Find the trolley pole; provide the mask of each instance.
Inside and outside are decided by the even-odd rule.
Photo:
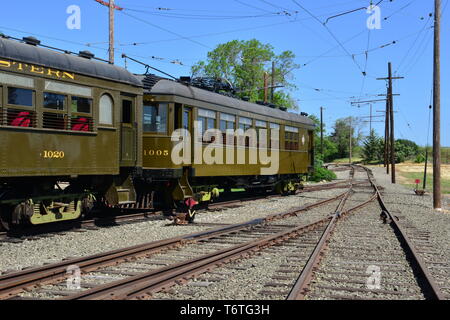
[[[442,210],[441,189],[441,153],[440,134],[441,124],[440,115],[441,111],[440,104],[440,42],[441,8],[441,0],[435,0],[435,13],[434,36],[434,89],[433,98],[434,102],[433,115],[433,124],[434,122],[433,131],[433,201],[434,209],[438,210]]]

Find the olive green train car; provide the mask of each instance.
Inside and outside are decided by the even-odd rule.
[[[135,193],[131,184],[131,175],[142,165],[141,138],[142,128],[138,119],[142,119],[142,84],[131,73],[119,67],[95,60],[90,52],[81,52],[77,55],[41,48],[36,38],[24,38],[23,43],[0,36],[0,215],[3,226],[25,222],[38,224],[78,218],[82,212],[90,209],[96,200],[111,205],[135,200]]]
[[[151,75],[141,77],[144,85],[143,120],[143,165],[144,177],[148,183],[155,185],[159,182],[167,181],[164,190],[171,186],[174,200],[182,200],[199,191],[204,193],[217,187],[228,189],[238,187],[247,188],[276,188],[284,192],[293,190],[301,177],[309,172],[313,165],[313,137],[314,123],[307,117],[244,101],[198,88],[182,83],[161,78]],[[173,151],[183,138],[172,138],[173,131],[181,128],[191,132],[190,151],[188,155],[183,152],[178,153],[189,158],[182,163],[172,161]],[[250,141],[250,137],[225,135],[212,138],[202,136],[208,129],[218,129],[222,132],[240,129],[244,132],[253,127],[256,133],[255,140]],[[252,164],[248,154],[263,146],[275,148],[266,155],[278,154],[278,159],[273,158],[274,163],[258,161]],[[211,143],[222,145],[222,156],[210,151]],[[237,156],[239,151],[245,154],[245,162],[239,162]],[[277,131],[279,137],[276,141],[270,138],[272,131]],[[204,159],[210,154],[216,159],[212,162]],[[266,131],[266,140],[261,132]],[[198,136],[194,137],[194,132],[199,132]],[[232,151],[227,157],[227,151]],[[272,170],[266,170],[272,166]]]

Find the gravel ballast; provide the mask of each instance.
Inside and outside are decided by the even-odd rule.
[[[39,266],[45,263],[54,263],[70,257],[81,257],[131,246],[193,233],[211,229],[211,226],[174,226],[169,220],[152,220],[144,222],[128,224],[95,230],[87,230],[83,232],[68,232],[64,234],[35,240],[25,240],[20,243],[0,242],[0,272],[19,270],[30,267]],[[209,212],[199,213],[196,218],[196,223],[226,223],[231,224],[240,223],[272,214],[283,212],[293,208],[312,203],[341,194],[346,190],[340,189],[305,193],[295,196],[271,199],[263,199],[244,203],[237,208],[230,208],[215,212]],[[343,172],[338,175],[339,179],[348,179],[348,172]]]

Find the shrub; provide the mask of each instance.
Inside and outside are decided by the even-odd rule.
[[[422,154],[418,154],[414,162],[417,163],[424,163],[425,161],[425,155],[421,153]]]
[[[337,178],[336,174],[333,172],[324,168],[320,167],[316,167],[314,173],[311,175],[310,180],[312,181],[319,182],[324,180],[328,181],[332,181],[332,180]]]

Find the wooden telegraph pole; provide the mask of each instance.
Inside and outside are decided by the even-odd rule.
[[[349,142],[349,164],[352,164],[352,137],[353,133],[352,130],[353,132],[352,123],[352,118],[350,115],[350,125]]]
[[[440,67],[440,39],[441,5],[441,0],[435,0],[435,14],[434,37],[434,90],[433,98],[434,102],[433,115],[433,121],[434,125],[433,128],[433,201],[434,209],[442,210],[441,189],[441,161],[440,128],[441,130],[440,121]]]
[[[389,120],[390,116],[389,109],[389,99],[386,99],[386,106],[385,125],[385,136],[384,155],[384,164],[387,169],[387,174],[389,175],[390,174],[389,155],[389,146],[390,142],[389,135]],[[388,97],[389,95],[389,91],[388,89],[387,96]]]
[[[275,61],[272,61],[272,67],[271,84],[271,103],[275,102],[274,101],[274,97],[275,83]]]
[[[388,63],[389,83],[389,93],[388,98],[389,102],[390,118],[390,144],[391,148],[390,152],[391,160],[391,170],[392,174],[391,179],[393,184],[397,183],[396,182],[395,158],[395,145],[394,124],[393,98],[392,79],[392,67],[390,62]]]
[[[110,0],[109,5],[109,62],[114,65],[114,0]]]
[[[396,183],[395,160],[395,146],[394,123],[394,117],[393,90],[392,79],[404,79],[404,77],[392,77],[392,65],[390,61],[388,64],[388,78],[377,78],[377,80],[388,80],[388,91],[386,101],[387,105],[386,118],[386,136],[388,133],[389,137],[384,140],[386,141],[385,148],[387,143],[389,144],[388,150],[389,156],[386,156],[387,162],[391,161],[391,180],[394,185]],[[388,175],[389,173],[389,164],[387,164]],[[388,124],[389,122],[389,128],[387,128]]]
[[[268,101],[268,76],[267,72],[264,72],[264,101],[266,104]]]
[[[323,136],[323,107],[320,107],[320,115],[321,131],[321,152],[323,158],[324,153]]]
[[[114,16],[115,10],[123,11],[122,10],[124,9],[113,4],[115,0],[110,0],[109,3],[102,0],[94,0],[97,2],[105,6],[109,7],[109,63],[114,64]]]

